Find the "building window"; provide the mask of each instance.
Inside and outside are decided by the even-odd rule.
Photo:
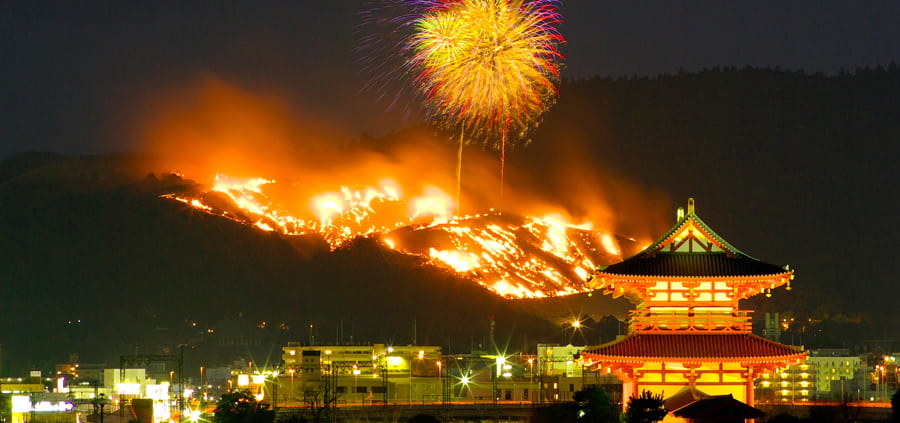
[[[367,393],[367,387],[365,386],[357,386],[355,389],[356,393]],[[374,389],[373,390],[374,392]]]

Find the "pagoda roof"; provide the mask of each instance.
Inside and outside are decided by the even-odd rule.
[[[618,340],[585,349],[581,354],[593,360],[624,362],[639,361],[643,362],[650,361],[695,360],[752,361],[770,361],[774,359],[791,359],[806,357],[801,347],[796,347],[775,342],[750,333],[692,333],[653,334],[637,333],[628,335]]]
[[[751,419],[763,417],[767,414],[761,410],[744,403],[733,398],[732,394],[727,394],[700,399],[671,412],[677,417],[693,419],[726,418],[730,419],[725,421],[741,421],[745,419]]]
[[[603,269],[602,273],[613,275],[632,276],[706,277],[723,276],[755,276],[778,275],[788,272],[782,267],[763,262],[740,253],[730,255],[724,252],[696,253],[672,253],[662,252],[653,255],[639,254],[623,261]]]
[[[596,276],[605,277],[693,277],[741,277],[786,275],[792,273],[786,266],[779,266],[763,262],[745,254],[730,244],[708,226],[694,211],[694,200],[689,198],[687,214],[680,207],[678,222],[661,238],[639,253],[620,262],[601,269]]]
[[[664,405],[666,409],[670,411],[679,409],[698,400],[711,397],[710,395],[700,390],[694,385],[685,385],[677,392],[671,396],[664,399]]]

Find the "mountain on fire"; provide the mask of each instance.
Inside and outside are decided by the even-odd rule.
[[[51,366],[77,353],[85,362],[114,362],[121,353],[158,353],[180,342],[209,346],[248,336],[269,350],[245,348],[235,354],[263,354],[276,361],[279,351],[270,347],[289,341],[435,343],[460,351],[487,346],[488,320],[493,315],[497,343],[560,342],[560,323],[567,318],[625,313],[628,303],[583,295],[528,301],[509,301],[425,254],[409,254],[390,247],[378,236],[355,238],[335,248],[320,234],[288,235],[241,223],[242,213],[226,196],[203,198],[228,213],[227,217],[175,201],[165,195],[203,192],[202,186],[176,175],[155,176],[134,170],[140,157],[128,155],[69,157],[54,154],[28,153],[10,157],[0,164],[0,255],[0,277],[4,291],[0,304],[5,372],[20,366]],[[435,226],[419,231],[403,226],[386,235],[412,249],[425,250],[440,237],[446,242],[446,233]],[[502,225],[521,228],[524,217],[511,216],[472,218],[483,227]],[[30,358],[31,351],[42,351],[49,363]],[[222,361],[234,359],[234,355],[218,353]],[[600,335],[581,334],[595,340]],[[525,245],[530,253],[537,247]]]

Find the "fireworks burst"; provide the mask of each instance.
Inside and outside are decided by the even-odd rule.
[[[493,147],[506,148],[505,144],[519,142],[537,122],[545,110],[555,102],[561,56],[556,47],[564,41],[555,26],[561,19],[553,1],[493,0],[446,0],[416,3],[427,3],[411,26],[415,30],[404,46],[408,53],[407,69],[414,75],[414,82],[430,115],[442,125],[459,126],[466,135]]]
[[[506,146],[525,139],[529,129],[537,124],[541,115],[555,100],[557,94],[555,83],[559,76],[559,54],[555,46],[564,41],[554,25],[561,22],[553,1],[493,0],[452,0],[435,2],[414,22],[415,34],[407,41],[406,48],[411,54],[408,65],[415,76],[415,84],[431,117],[444,126],[460,126],[457,174],[457,203],[460,196],[462,150],[466,135],[501,150],[500,199],[502,204]]]
[[[527,133],[538,125],[542,113],[556,101],[561,58],[556,46],[565,41],[555,26],[561,21],[556,1],[548,0],[373,0],[363,16],[365,24],[375,32],[362,38],[363,64],[377,76],[366,87],[382,91],[400,81],[406,81],[422,99],[422,105],[431,121],[446,129],[456,128],[460,131],[457,158],[457,213],[460,213],[462,147],[466,143],[478,142],[487,147],[501,150],[500,195],[502,201],[505,154],[508,144],[527,143]],[[400,87],[390,101],[392,108],[408,89]]]

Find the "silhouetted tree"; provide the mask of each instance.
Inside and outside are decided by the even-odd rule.
[[[620,415],[616,406],[604,390],[594,384],[586,387],[582,390],[574,393],[573,398],[577,405],[577,415],[578,421],[584,422],[601,423],[618,423],[620,420]]]
[[[809,415],[804,421],[819,423],[839,423],[845,421],[835,412],[834,408],[825,406],[813,406],[809,408]]]
[[[221,398],[216,405],[214,423],[270,423],[274,422],[275,415],[270,404],[262,401],[258,401],[254,395],[248,391],[244,390],[223,394]]]
[[[665,408],[662,394],[653,395],[650,391],[644,390],[640,396],[630,398],[627,410],[625,416],[625,423],[652,423],[660,421],[664,419],[668,412]]]
[[[441,423],[441,420],[434,416],[425,414],[417,414],[409,419],[406,423]]]
[[[6,421],[6,417],[11,415],[11,395],[5,395],[0,392],[0,421]]]
[[[893,394],[891,398],[892,416],[892,422],[896,423],[900,423],[900,389]]]
[[[542,406],[535,409],[532,419],[532,423],[578,423],[579,420],[577,416],[578,412],[577,404],[573,402],[562,402]]]

